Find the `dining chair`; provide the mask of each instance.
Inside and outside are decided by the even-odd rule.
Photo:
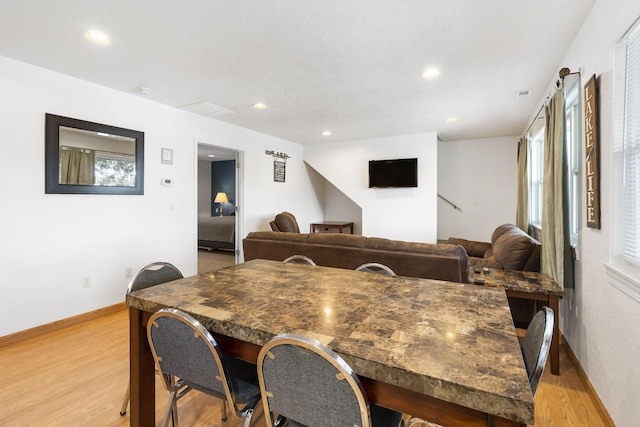
[[[182,273],[173,264],[166,262],[155,262],[144,266],[130,282],[127,289],[127,294],[131,292],[147,288],[164,283],[183,278]],[[125,416],[130,399],[130,382],[129,382],[123,401],[120,413],[121,416]]]
[[[178,425],[177,401],[190,391],[195,390],[217,397],[222,400],[221,409],[223,422],[227,419],[227,404],[231,407],[233,414],[239,418],[244,418],[244,426],[249,427],[253,412],[261,397],[255,365],[222,353],[221,349],[209,331],[192,316],[177,309],[167,308],[154,313],[148,321],[147,334],[152,354],[158,368],[164,388],[170,392],[170,396],[161,426],[167,427],[169,415],[173,414],[174,424]]]
[[[542,310],[538,311],[527,328],[524,338],[522,342],[521,349],[531,388],[532,394],[535,395],[538,385],[544,370],[550,349],[553,334],[554,316],[554,312],[548,306],[543,306]]]
[[[258,375],[267,427],[271,427],[284,416],[292,427],[314,426],[319,427],[351,426],[370,427],[399,427],[402,414],[367,402],[362,384],[348,364],[334,352],[320,343],[307,337],[293,334],[283,334],[275,337],[264,345],[258,356]],[[274,413],[279,416],[274,420]]]
[[[544,370],[550,349],[553,332],[554,316],[554,312],[549,307],[545,306],[541,310],[536,313],[528,326],[523,340],[521,346],[521,350],[531,389],[532,395],[535,396],[540,379]],[[407,427],[412,427],[422,425],[429,427],[438,427],[438,425],[413,416],[407,423]]]
[[[396,276],[395,272],[387,266],[383,264],[377,263],[366,263],[359,266],[354,270],[361,271],[378,273],[387,275],[392,276]]]
[[[288,263],[305,264],[313,266],[316,266],[315,262],[309,258],[303,255],[292,255],[284,260],[283,262]]]

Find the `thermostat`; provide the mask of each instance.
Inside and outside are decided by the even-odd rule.
[[[162,185],[167,186],[171,186],[173,184],[173,180],[170,178],[163,178],[162,181]]]

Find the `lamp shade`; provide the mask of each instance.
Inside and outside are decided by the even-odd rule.
[[[214,202],[215,203],[226,203],[229,201],[227,196],[226,193],[222,192],[218,192],[215,197]]]

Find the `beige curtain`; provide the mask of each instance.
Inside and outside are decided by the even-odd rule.
[[[572,286],[573,280],[573,271],[568,222],[567,176],[566,172],[565,127],[564,94],[560,88],[551,98],[545,106],[545,120],[543,194],[542,209],[542,236],[541,271],[551,276],[561,287]]]
[[[60,165],[60,184],[79,185],[94,185],[95,181],[95,151],[74,147],[61,146],[59,151]]]
[[[524,136],[518,141],[517,174],[517,196],[516,219],[516,226],[527,233],[529,220],[528,213],[529,206],[528,205],[528,138]]]

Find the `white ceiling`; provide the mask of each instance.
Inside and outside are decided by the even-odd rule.
[[[212,162],[221,161],[236,160],[237,155],[236,151],[208,145],[202,144],[198,144],[198,160]]]
[[[216,119],[304,144],[436,131],[443,141],[519,135],[526,127],[550,82],[564,65],[560,63],[595,0],[459,0],[451,1],[419,0],[94,0],[0,0],[0,54],[175,107],[204,102],[232,111]],[[113,42],[107,46],[94,45],[82,37],[83,32],[94,29],[106,33]],[[420,76],[428,67],[438,67],[443,74],[431,81]],[[515,100],[518,90],[533,90],[530,96]],[[251,107],[256,102],[265,102],[269,108],[260,111]],[[143,85],[154,92],[145,96],[135,90]],[[444,122],[449,117],[459,118],[454,124]],[[332,136],[321,136],[323,130],[332,130]]]

